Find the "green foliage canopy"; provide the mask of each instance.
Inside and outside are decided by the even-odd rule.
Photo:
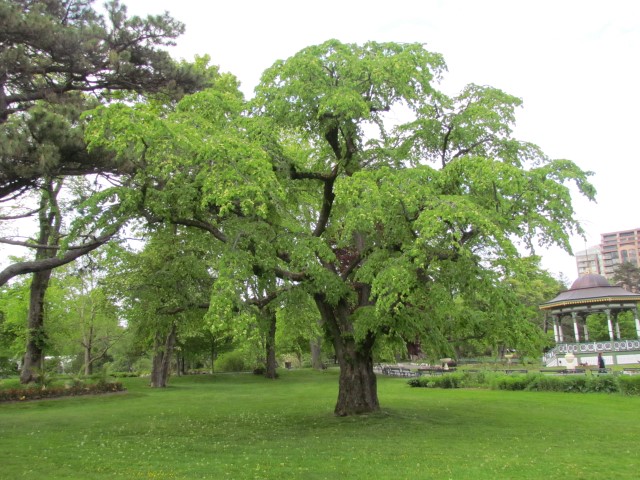
[[[458,97],[447,97],[432,86],[446,68],[441,57],[418,44],[368,43],[362,46],[330,41],[306,49],[266,70],[252,102],[244,102],[231,75],[219,74],[213,88],[185,98],[174,107],[149,103],[103,107],[93,112],[87,139],[93,148],[111,148],[119,155],[136,154],[140,167],[126,188],[114,189],[103,197],[134,216],[200,228],[217,240],[220,248],[211,265],[218,273],[209,313],[221,319],[236,315],[239,303],[271,301],[292,288],[303,289],[316,303],[343,367],[356,364],[356,358],[368,358],[379,337],[423,338],[435,352],[447,352],[452,322],[488,324],[487,333],[512,329],[523,319],[519,298],[505,280],[512,277],[523,280],[527,265],[519,260],[518,246],[557,245],[568,249],[569,234],[582,231],[573,217],[569,182],[590,199],[595,193],[586,173],[569,160],[549,160],[537,146],[511,138],[511,129],[520,100],[494,88],[468,85]],[[248,284],[259,294],[250,298]],[[526,338],[532,329],[520,328]]]

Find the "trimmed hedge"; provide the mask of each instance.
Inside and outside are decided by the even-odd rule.
[[[457,372],[434,376],[425,376],[412,378],[407,382],[413,387],[442,388],[446,389],[457,388],[468,388],[480,385],[478,377],[475,375],[462,372]]]
[[[514,391],[522,390],[533,391],[547,391],[581,393],[621,393],[627,395],[640,395],[640,376],[612,375],[596,375],[584,376],[578,375],[556,376],[541,374],[515,374],[509,375],[488,371],[470,373],[459,372],[431,377],[420,377],[409,379],[408,384],[413,387],[442,388],[461,388],[476,387]]]
[[[87,385],[59,386],[43,388],[39,387],[17,388],[0,389],[0,402],[34,400],[72,396],[118,392],[127,390],[120,382],[109,383],[99,382],[95,384]]]

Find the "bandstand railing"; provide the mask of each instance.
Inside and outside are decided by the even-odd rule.
[[[574,343],[558,343],[555,347],[544,354],[543,359],[544,363],[547,364],[559,355],[564,355],[568,353],[579,354],[585,354],[603,352],[622,352],[634,350],[640,350],[640,339],[630,340],[624,340],[615,340]]]

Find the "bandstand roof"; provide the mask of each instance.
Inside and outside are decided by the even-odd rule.
[[[626,291],[622,287],[610,285],[607,279],[601,275],[593,274],[587,274],[577,279],[573,284],[570,289],[561,293],[553,299],[540,305],[540,309],[558,313],[593,309],[595,310],[605,308],[628,308],[635,307],[640,301],[640,294],[636,294]]]

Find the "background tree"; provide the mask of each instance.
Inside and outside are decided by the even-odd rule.
[[[621,286],[627,290],[634,293],[640,291],[640,267],[629,262],[624,262],[617,265],[614,271],[612,279],[614,283]]]
[[[81,358],[79,371],[90,376],[94,371],[94,367],[101,365],[110,359],[109,355],[114,345],[122,339],[126,330],[120,325],[117,307],[107,294],[103,281],[107,252],[99,252],[83,257],[79,263],[57,271],[53,279],[53,283],[47,294],[48,315],[47,320],[47,337],[59,354]]]
[[[4,66],[0,75],[0,121],[6,128],[1,131],[3,146],[0,159],[0,198],[36,186],[43,175],[74,175],[117,170],[125,166],[113,164],[113,157],[97,151],[89,154],[82,143],[72,142],[65,144],[57,159],[48,158],[44,164],[30,146],[22,141],[23,135],[13,136],[20,130],[21,120],[30,117],[24,114],[40,103],[70,104],[84,97],[74,94],[80,92],[102,95],[116,91],[157,92],[163,91],[176,95],[196,91],[204,86],[205,79],[189,65],[176,63],[162,47],[174,44],[174,39],[184,32],[184,25],[165,14],[144,18],[127,16],[127,8],[117,0],[106,2],[106,16],[99,14],[93,7],[93,0],[60,0],[44,1],[22,0],[3,0],[0,4],[0,63]]]
[[[324,352],[327,357],[334,357],[330,343],[323,342],[324,338],[319,315],[312,298],[303,289],[295,289],[282,296],[282,308],[278,310],[277,315],[278,326],[277,331],[277,343],[281,353],[295,354],[299,360],[307,353],[311,355],[311,366],[317,370],[326,367],[322,356]]]
[[[27,316],[29,301],[29,285],[30,281],[26,276],[14,282],[0,287],[0,362],[11,374],[15,374],[18,370],[18,361],[23,357],[27,334],[25,319]]]
[[[610,337],[607,316],[603,313],[587,315],[586,322],[590,340],[595,341],[609,341]],[[620,332],[620,338],[625,339],[633,339],[637,337],[635,326],[635,321],[633,312],[629,311],[621,311],[613,314],[612,325],[614,329],[614,338],[617,338],[616,321]]]
[[[511,340],[501,343],[512,350],[517,347],[519,356],[538,356],[540,351],[547,346],[551,346],[552,337],[546,335],[549,330],[546,315],[539,309],[539,305],[556,296],[567,288],[562,278],[556,278],[540,267],[541,258],[537,256],[521,258],[522,265],[518,276],[506,280],[507,287],[513,289],[522,308],[520,327],[528,333],[524,334],[516,328],[508,332]],[[513,337],[519,335],[518,339]]]
[[[35,189],[41,192],[38,222],[39,230],[34,245],[22,244],[36,249],[36,260],[11,265],[0,273],[0,284],[19,274],[33,273],[31,303],[28,321],[30,333],[21,378],[24,383],[34,380],[33,367],[41,363],[43,301],[52,269],[69,262],[105,243],[114,235],[119,224],[92,232],[78,246],[63,248],[59,245],[62,220],[56,201],[65,176],[94,174],[100,172],[129,171],[133,166],[126,162],[115,163],[113,156],[97,151],[88,154],[83,139],[81,112],[94,107],[98,98],[107,99],[115,92],[160,92],[177,98],[185,91],[195,91],[205,84],[205,76],[191,66],[174,62],[162,47],[170,44],[185,28],[167,15],[127,18],[126,8],[116,1],[106,3],[107,20],[95,11],[90,0],[72,0],[38,1],[15,0],[0,2],[0,61],[4,68],[0,80],[0,198],[16,201],[27,191]],[[22,243],[5,239],[10,243]]]
[[[153,360],[151,376],[151,387],[166,387],[172,363],[174,349],[181,336],[190,337],[200,331],[214,279],[203,259],[211,255],[208,245],[202,241],[203,233],[181,231],[172,226],[162,226],[150,233],[142,252],[121,252],[117,272],[109,277],[115,297],[122,303],[122,317],[153,353]]]
[[[203,321],[200,330],[195,330],[188,335],[184,335],[178,339],[177,358],[179,373],[187,373],[192,369],[200,369],[206,366],[211,374],[216,372],[216,361],[219,355],[234,350],[238,346],[235,340],[233,332],[230,327],[224,325],[222,330],[217,331],[212,328]]]
[[[569,160],[549,160],[536,146],[511,139],[511,129],[520,100],[496,89],[470,85],[454,98],[435,91],[432,84],[444,69],[443,59],[416,44],[370,43],[360,46],[331,41],[305,49],[265,71],[249,113],[232,77],[220,76],[210,90],[183,99],[173,111],[147,105],[118,105],[95,112],[88,139],[97,148],[113,148],[118,152],[144,152],[145,168],[130,180],[137,189],[112,191],[112,200],[138,205],[162,220],[205,230],[220,245],[217,278],[208,315],[232,319],[238,299],[250,302],[243,285],[254,277],[272,297],[298,287],[312,297],[340,364],[339,392],[335,412],[340,416],[379,409],[372,356],[378,342],[384,338],[424,338],[436,352],[449,350],[445,329],[460,303],[504,324],[520,313],[516,295],[499,284],[521,270],[516,240],[531,248],[536,242],[568,247],[568,234],[580,228],[573,218],[570,192],[565,182],[574,181],[581,192],[591,198],[594,193],[585,173]]]

